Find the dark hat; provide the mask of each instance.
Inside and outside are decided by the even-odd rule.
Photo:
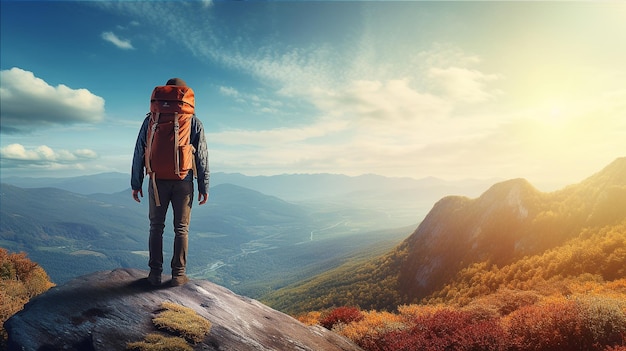
[[[167,81],[166,85],[184,86],[187,86],[184,80],[183,80],[179,78],[172,78]]]

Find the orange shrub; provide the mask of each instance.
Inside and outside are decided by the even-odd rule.
[[[611,299],[605,299],[584,297],[576,299],[555,298],[542,304],[523,307],[510,315],[509,322],[509,330],[514,343],[514,350],[550,351],[589,350],[602,350],[607,346],[615,346],[623,343],[623,337],[626,333],[626,316],[622,308],[624,302]]]
[[[607,351],[626,351],[626,297],[620,287],[624,286],[624,280],[607,283],[591,283],[583,282],[585,294],[543,296],[533,291],[520,291],[504,289],[495,294],[481,297],[465,307],[438,305],[402,305],[397,308],[397,313],[371,311],[363,312],[355,308],[343,307],[325,313],[323,318],[334,331],[350,339],[366,351],[418,351],[422,350],[489,351],[557,351],[564,350]],[[352,322],[350,316],[357,316]],[[574,280],[575,285],[581,283]]]
[[[565,300],[544,305],[537,305],[525,306],[514,312],[509,317],[509,328],[510,334],[514,342],[514,350],[535,351],[568,351],[575,350],[582,336],[581,330],[582,324],[579,318],[576,303],[573,301]]]
[[[355,307],[349,307],[343,306],[331,310],[329,314],[324,317],[320,320],[320,325],[330,330],[334,326],[339,323],[347,324],[352,322],[362,320],[363,316],[359,308]]]
[[[321,316],[321,312],[315,311],[311,312],[309,312],[296,316],[295,318],[302,323],[309,326],[319,324],[320,316]]]
[[[344,336],[350,339],[358,345],[363,347],[375,340],[380,339],[381,335],[394,331],[402,330],[406,328],[401,316],[388,312],[382,312],[371,311],[367,312],[362,312],[363,319],[344,325],[340,328],[335,327],[335,331]]]
[[[624,344],[626,335],[626,300],[607,297],[595,296],[586,296],[575,299],[579,310],[579,318],[584,322],[583,331],[586,342],[590,345],[613,345]]]
[[[496,318],[482,319],[471,312],[451,309],[443,309],[429,315],[423,315],[416,318],[412,327],[402,330],[392,331],[385,334],[378,340],[374,340],[369,344],[361,346],[367,350],[404,351],[436,351],[440,350],[475,351],[505,351],[510,343],[506,331]]]
[[[398,311],[400,315],[405,321],[409,322],[414,320],[419,317],[428,316],[432,315],[438,311],[449,308],[442,305],[424,305],[412,304],[410,305],[406,305],[398,306]]]
[[[2,349],[3,343],[7,336],[2,324],[14,314],[22,309],[24,305],[33,297],[42,293],[55,285],[50,282],[48,275],[42,268],[27,258],[25,253],[9,253],[5,248],[0,248],[0,349]]]

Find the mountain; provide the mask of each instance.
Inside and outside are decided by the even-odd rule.
[[[309,327],[286,315],[250,299],[237,295],[226,289],[206,281],[193,280],[183,286],[172,288],[152,288],[145,278],[148,272],[134,269],[117,269],[110,271],[96,272],[73,280],[61,286],[53,288],[30,301],[24,309],[9,319],[4,325],[8,334],[8,350],[126,350],[131,343],[150,343],[154,338],[163,345],[167,342],[181,346],[159,349],[196,350],[328,350],[359,351],[358,347],[346,339],[322,327]],[[158,342],[152,341],[152,349],[156,349]]]
[[[130,202],[114,204],[97,198],[73,193],[54,188],[24,189],[5,184],[1,185],[0,191],[2,223],[0,231],[3,239],[14,238],[16,242],[27,246],[31,246],[46,243],[50,245],[65,245],[74,240],[89,241],[90,245],[104,249],[118,249],[131,246],[136,242],[136,237],[123,235],[131,229],[140,229],[135,217],[141,210],[133,208]],[[101,213],[102,215],[94,216],[94,213]]]
[[[342,305],[358,305],[363,308],[394,309],[399,305],[437,298],[444,301],[480,285],[483,291],[494,290],[501,286],[521,287],[547,280],[592,273],[603,279],[614,279],[626,276],[626,172],[626,158],[619,158],[603,169],[580,183],[549,193],[540,192],[524,179],[513,179],[495,184],[476,199],[451,195],[438,201],[413,233],[395,248],[377,258],[354,265],[347,264],[334,270],[267,295],[263,300],[274,307],[294,313]],[[572,260],[572,251],[583,256]],[[523,271],[531,269],[529,275]]]
[[[42,188],[47,187],[60,189],[84,195],[100,193],[107,193],[107,194],[119,192],[130,187],[130,175],[118,172],[108,172],[99,174],[71,177],[56,178],[52,177],[11,177],[3,178],[1,182],[24,188]]]
[[[527,255],[537,252],[531,245],[538,245],[540,238],[534,237],[537,229],[534,225],[536,216],[543,211],[542,205],[544,201],[541,194],[526,181],[522,179],[516,179],[496,184],[475,200],[459,197],[447,197],[436,203],[424,220],[413,234],[405,240],[401,249],[408,252],[399,272],[398,280],[400,292],[410,299],[421,298],[442,287],[457,272],[468,264],[485,261],[498,265],[503,265]]]
[[[0,190],[0,199],[2,203],[0,210],[0,242],[3,247],[15,252],[25,251],[33,261],[40,263],[55,282],[63,282],[73,277],[97,270],[113,267],[139,266],[143,261],[143,257],[133,253],[145,249],[145,223],[137,219],[147,217],[141,206],[135,206],[129,201],[115,203],[54,188],[24,189],[2,183]]]

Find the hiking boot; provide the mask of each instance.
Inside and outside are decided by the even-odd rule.
[[[182,275],[180,276],[176,276],[172,277],[171,284],[171,286],[175,286],[173,287],[180,286],[186,284],[189,280],[189,279],[186,275]]]
[[[162,284],[161,272],[152,271],[152,269],[149,274],[147,279],[149,283],[153,286],[158,286]]]

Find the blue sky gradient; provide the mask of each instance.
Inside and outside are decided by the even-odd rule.
[[[249,175],[304,173],[378,174],[391,177],[490,178],[525,178],[546,191],[579,181],[626,153],[626,3],[622,2],[365,2],[299,1],[261,2],[159,1],[1,1],[1,133],[0,151],[2,176],[66,176],[115,171],[128,173],[138,129],[148,109],[151,90],[174,76],[182,78],[196,91],[197,113],[206,128],[212,172],[239,172]]]

